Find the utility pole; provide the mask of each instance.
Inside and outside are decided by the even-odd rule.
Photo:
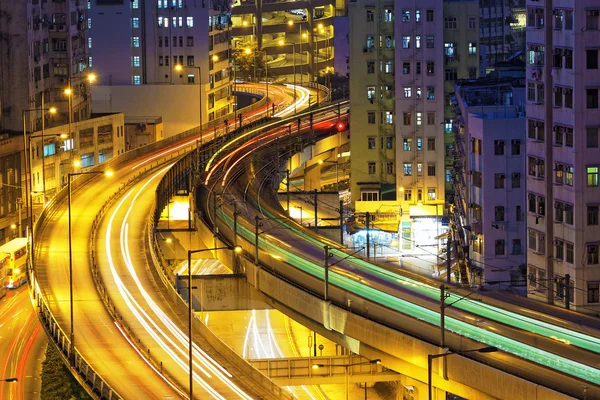
[[[367,212],[365,213],[366,223],[365,221],[366,227],[366,256],[368,260],[370,257],[370,235],[369,231],[370,227],[370,214],[371,213]]]
[[[216,247],[216,239],[218,235],[218,229],[217,222],[218,218],[217,217],[217,202],[218,196],[217,191],[213,192],[213,219],[214,217],[213,226],[213,233],[214,247]]]
[[[343,200],[340,200],[339,203],[339,212],[340,222],[339,220],[340,226],[340,243],[343,247],[344,243],[344,234],[343,207]]]
[[[290,208],[290,169],[286,169],[286,184],[287,204],[287,209],[288,217],[292,216],[291,215]]]
[[[445,312],[446,304],[445,306],[446,292],[446,288],[443,283],[440,287],[440,347],[445,348]]]
[[[452,241],[451,240],[452,233],[451,229],[448,233],[446,252],[446,266],[447,272],[446,270],[447,278],[447,283],[450,284],[451,282],[451,245]]]
[[[241,214],[237,209],[237,204],[235,200],[233,202],[233,215],[234,219],[233,230],[233,247],[235,248],[237,245],[237,217]],[[237,256],[236,258],[235,253],[234,251],[233,257],[234,257],[233,261],[234,267],[234,273],[239,273],[239,269],[237,261]]]
[[[318,209],[317,196],[317,189],[314,189],[314,207],[315,225],[315,233],[318,233],[318,220],[317,213]]]
[[[329,267],[328,263],[329,255],[329,247],[328,245],[324,245],[324,300],[327,301],[328,299],[328,285],[329,281],[328,272]]]
[[[262,225],[261,221],[260,223],[260,218],[257,214],[255,217],[255,265],[258,266],[259,264],[259,229]]]
[[[313,113],[311,112],[309,116],[310,132],[310,137],[311,143],[313,143],[314,145],[315,139],[314,135],[313,122]],[[317,92],[318,94],[318,89]]]
[[[568,311],[570,308],[570,274],[565,274],[564,280],[565,282],[565,307]]]

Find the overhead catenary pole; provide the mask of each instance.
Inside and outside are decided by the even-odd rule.
[[[340,226],[340,243],[343,247],[344,241],[344,229],[343,210],[343,200],[340,200],[339,203],[339,212],[340,222],[339,220]]]
[[[446,280],[449,285],[451,282],[451,242],[452,232],[451,229],[448,233],[446,252]]]
[[[370,227],[370,213],[366,211],[365,219],[366,217],[365,225],[366,223],[366,256],[368,260],[370,257],[370,231],[369,233]]]
[[[329,247],[328,245],[324,245],[324,300],[327,301],[328,299],[329,275],[328,277],[329,267],[328,263],[329,257]]]
[[[314,209],[315,227],[315,233],[318,233],[318,214],[317,216],[318,208],[318,204],[317,189],[314,189]]]
[[[255,265],[259,265],[259,229],[262,225],[260,222],[260,218],[257,214],[255,217]]]
[[[290,207],[290,169],[286,169],[286,186],[287,206],[287,210],[288,216],[291,216]]]

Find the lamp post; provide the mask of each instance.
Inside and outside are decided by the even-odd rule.
[[[67,173],[68,197],[68,238],[69,260],[69,293],[70,315],[70,341],[69,360],[72,367],[75,363],[74,350],[74,317],[73,294],[73,268],[72,245],[72,225],[71,221],[72,217],[71,206],[71,199],[72,195],[71,190],[71,177],[82,175],[96,175],[103,174],[108,177],[113,175],[113,171],[87,171],[89,172]]]
[[[336,168],[336,190],[339,194],[339,177],[338,172],[339,162],[337,161],[319,160],[317,164],[322,165],[326,163],[333,164],[335,164]]]
[[[330,367],[345,367],[345,400],[349,400],[349,368],[354,366],[365,365],[371,365],[378,364],[382,363],[380,359],[371,360],[357,363],[338,365],[330,365]],[[316,370],[320,368],[327,366],[323,364],[313,364],[311,368]]]
[[[296,114],[296,101],[297,97],[296,92],[296,64],[295,59],[296,61],[295,52],[295,43],[291,42],[286,42],[283,40],[281,40],[277,43],[281,46],[286,45],[291,45],[293,50],[293,75],[294,95],[294,114]]]
[[[188,330],[189,362],[189,399],[193,400],[193,350],[192,327],[193,312],[192,295],[192,284],[191,261],[192,254],[194,254],[208,251],[229,250],[234,250],[235,253],[240,253],[242,250],[241,246],[225,246],[221,247],[218,247],[203,249],[188,250],[187,256],[188,268],[188,306],[189,310],[188,321]]]
[[[203,132],[202,127],[203,123],[202,110],[202,88],[201,67],[197,66],[184,66],[178,63],[175,67],[176,72],[182,72],[184,68],[190,69],[194,69],[198,71],[198,76],[199,98],[199,120],[200,142],[200,146],[202,146],[203,136]],[[218,58],[215,54],[213,57],[213,62],[218,61]]]
[[[428,355],[428,399],[432,400],[432,363],[433,359],[450,356],[450,355],[457,354],[461,355],[463,354],[475,352],[484,353],[490,353],[499,351],[497,347],[491,346],[477,349],[462,351],[450,351],[446,353],[433,355],[431,354]]]
[[[84,77],[77,77],[73,78],[69,71],[68,81],[68,85],[64,92],[65,95],[68,96],[68,111],[69,115],[68,122],[68,127],[69,131],[68,133],[69,139],[72,145],[73,138],[72,133],[72,123],[73,109],[72,94],[73,96],[72,83],[75,81],[82,81],[87,79],[90,85],[95,81],[96,77],[94,74],[90,74]],[[72,157],[73,151],[71,149],[70,156],[70,160]]]

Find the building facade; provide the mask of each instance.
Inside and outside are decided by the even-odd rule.
[[[469,249],[467,253],[470,284],[483,284],[499,289],[513,288],[524,292],[526,264],[526,221],[525,214],[526,182],[525,141],[526,137],[525,120],[525,89],[521,81],[510,79],[500,80],[485,79],[477,81],[457,82],[454,99],[457,106],[456,131],[456,141],[462,144],[455,149],[461,166],[453,170],[453,180],[459,194],[456,198],[454,219],[458,228],[467,240],[460,245]]]
[[[480,0],[480,40],[482,47],[482,55],[483,73],[487,70],[493,70],[498,63],[503,61],[507,61],[514,57],[520,57],[519,52],[522,54],[525,49],[525,0]]]
[[[233,112],[232,82],[230,75],[230,44],[229,3],[223,0],[198,1],[186,0],[164,0],[149,2],[134,0],[130,1],[91,1],[89,24],[90,60],[98,76],[98,84],[102,86],[145,85],[174,85],[187,84],[199,86],[201,102],[203,124]],[[175,70],[178,65],[183,68],[179,71]],[[178,102],[176,97],[171,101]]]
[[[527,161],[528,286],[529,297],[584,312],[597,313],[600,309],[599,285],[600,281],[600,227],[599,223],[600,189],[599,185],[600,151],[598,140],[598,116],[600,82],[598,50],[600,43],[600,5],[594,0],[529,1],[527,5]]]
[[[452,129],[455,116],[454,106],[448,99],[455,89],[454,85],[457,80],[475,79],[479,78],[479,71],[481,51],[478,34],[479,30],[479,1],[473,0],[446,0],[444,6],[444,116],[443,122],[444,126],[445,176],[445,187],[446,197],[449,202],[453,201],[453,188],[451,176],[454,160],[452,152],[454,148],[454,134]]]

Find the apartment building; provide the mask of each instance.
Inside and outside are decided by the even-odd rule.
[[[448,99],[455,89],[454,85],[457,80],[474,79],[479,78],[479,71],[481,51],[479,43],[479,0],[446,0],[443,5],[444,11],[444,99]],[[452,202],[453,198],[453,188],[451,176],[454,162],[453,154],[454,144],[453,122],[455,118],[455,109],[451,102],[444,101],[444,120],[439,122],[444,124],[445,178],[445,189],[447,201]]]
[[[513,57],[521,57],[525,49],[525,0],[480,0],[480,40],[482,47],[482,60],[484,67],[483,72],[493,70],[499,62],[510,60]]]
[[[385,225],[388,230],[395,223],[395,232],[402,231],[411,244],[416,242],[415,232],[439,232],[440,217],[444,215],[444,74],[443,1],[430,1],[361,2],[349,2],[350,36],[350,72],[351,130],[351,189],[353,206],[357,213],[370,212],[376,224]]]
[[[525,99],[525,88],[521,80],[509,78],[505,79],[486,79],[457,82],[455,94],[452,98],[457,107],[456,130],[456,141],[458,145],[454,151],[458,165],[452,172],[457,193],[453,214],[456,225],[464,234],[458,236],[466,239],[461,247],[468,249],[470,284],[483,284],[499,289],[513,288],[524,292],[526,256],[525,246],[526,240],[526,181],[525,142],[526,138]]]
[[[200,88],[200,105],[203,124],[233,112],[233,104],[229,52],[230,47],[229,4],[226,0],[197,1],[187,0],[164,0],[149,2],[134,0],[125,2],[103,1],[90,2],[89,32],[90,62],[97,73],[99,86],[122,86],[155,85],[157,97],[168,97],[169,101],[178,102],[178,98],[165,90],[163,94],[159,88],[168,85],[194,85]],[[142,91],[132,89],[130,95],[132,100],[142,97]],[[149,115],[163,115],[152,110]],[[182,70],[175,70],[179,64]],[[199,124],[196,116],[195,127]],[[194,113],[200,108],[196,105]]]
[[[583,312],[597,314],[600,309],[600,226],[599,222],[600,192],[599,182],[600,152],[598,137],[598,116],[600,82],[598,50],[600,46],[600,4],[594,0],[528,1],[527,6],[527,164],[528,295],[532,298]]]
[[[295,70],[296,83],[315,81],[318,76],[334,71],[334,58],[345,61],[347,57],[347,46],[334,46],[334,18],[346,16],[346,1],[321,0],[317,2],[288,0],[263,2],[259,0],[235,0],[231,13],[232,33],[232,48],[257,48],[265,51],[269,78],[292,81]],[[345,21],[340,21],[343,32],[347,33],[344,27]]]
[[[30,225],[25,205],[30,201],[36,204],[44,204],[44,191],[47,198],[66,183],[67,174],[73,171],[75,162],[79,162],[81,157],[78,125],[97,130],[105,129],[107,135],[110,124],[110,144],[93,141],[85,153],[93,153],[95,164],[121,153],[122,147],[117,137],[121,137],[123,115],[115,114],[96,118],[91,109],[90,82],[91,62],[88,51],[91,44],[88,34],[89,23],[87,2],[77,0],[59,1],[31,1],[0,2],[0,71],[0,134],[2,150],[0,156],[0,239],[10,237],[7,233],[11,225],[18,225],[18,209],[22,207],[22,226]],[[31,197],[27,189],[31,180],[32,175],[34,182]],[[30,150],[33,160],[29,164]]]

